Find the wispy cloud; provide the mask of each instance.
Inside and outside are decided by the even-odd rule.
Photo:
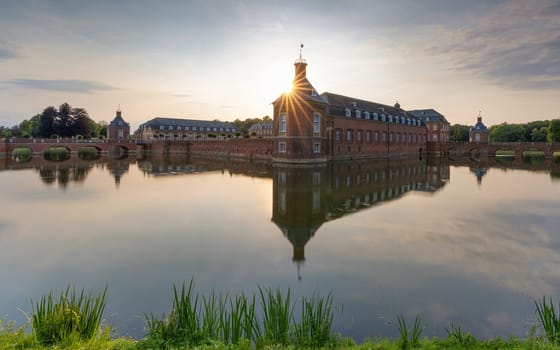
[[[469,27],[449,31],[449,28],[443,28],[442,32],[447,31],[440,44],[430,48],[430,54],[447,56],[453,63],[453,68],[484,78],[494,83],[517,89],[560,89],[560,28],[560,6],[552,0],[535,2],[512,1],[496,7],[486,15],[475,20]]]
[[[172,96],[179,98],[188,98],[192,96],[191,94],[175,94]]]
[[[81,93],[93,93],[99,91],[103,91],[116,90],[117,88],[104,83],[85,80],[52,80],[30,79],[15,79],[10,81],[11,84],[22,87],[27,88],[43,90],[58,91]]]
[[[7,44],[1,40],[0,41],[0,60],[5,59],[9,59],[16,58],[20,56],[16,49],[11,45]]]

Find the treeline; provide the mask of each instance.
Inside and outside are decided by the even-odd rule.
[[[90,118],[87,111],[83,108],[75,108],[67,103],[63,103],[58,108],[51,106],[44,109],[43,112],[23,121],[19,124],[11,127],[0,126],[0,138],[20,137],[23,138],[53,138],[64,137],[101,138],[105,137],[107,133],[107,123],[103,122],[97,123]]]
[[[269,116],[265,116],[262,118],[248,118],[244,120],[237,119],[231,123],[234,125],[240,130],[239,132],[244,136],[248,135],[250,127],[254,125],[255,124],[266,122],[272,122],[272,118]]]
[[[560,142],[560,119],[555,119],[551,120],[535,121],[519,124],[515,124],[503,123],[489,127],[490,137],[490,142]],[[469,136],[470,126],[458,124],[455,124],[450,127],[450,140],[456,141],[469,142]]]

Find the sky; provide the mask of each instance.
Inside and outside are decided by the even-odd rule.
[[[433,108],[445,115],[451,124],[475,124],[479,110],[487,126],[504,122],[516,123],[560,117],[560,0],[469,0],[318,0],[281,1],[95,0],[0,0],[0,125],[12,126],[41,112],[44,108],[68,102],[71,106],[85,108],[95,121],[112,121],[118,106],[134,131],[142,122],[158,116],[227,121],[272,115],[272,101],[289,88],[294,74],[293,64],[303,43],[303,57],[308,61],[307,76],[318,92],[330,92],[390,105],[398,101],[405,110]]]

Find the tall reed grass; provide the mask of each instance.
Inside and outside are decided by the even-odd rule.
[[[275,291],[259,287],[258,295],[247,296],[243,293],[234,297],[213,292],[207,297],[198,295],[194,290],[194,284],[192,280],[188,284],[184,283],[179,291],[174,285],[174,296],[172,308],[168,317],[164,315],[159,319],[152,315],[146,317],[148,330],[147,341],[160,346],[197,346],[217,341],[227,344],[253,344],[260,347],[264,346],[296,344],[321,347],[336,339],[332,329],[332,325],[334,314],[332,306],[332,294],[324,298],[315,293],[311,299],[302,299],[302,317],[299,323],[295,321],[294,314],[295,304],[292,300],[290,288],[284,293],[279,289]],[[261,312],[256,312],[259,305]],[[257,306],[257,299],[261,303]]]
[[[73,287],[68,286],[66,290],[62,291],[58,298],[54,297],[52,292],[44,296],[34,304],[32,301],[32,312],[30,319],[32,330],[38,341],[42,344],[50,345],[70,341],[74,339],[89,340],[99,335],[101,330],[101,322],[106,304],[107,286],[101,294],[95,295],[92,293],[86,295],[83,289],[78,295]]]
[[[549,302],[548,304],[545,296],[541,302],[535,301],[536,310],[539,320],[549,342],[556,345],[560,345],[560,314],[557,314],[552,301],[552,298],[549,298]]]

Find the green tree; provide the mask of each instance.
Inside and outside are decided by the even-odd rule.
[[[560,119],[554,119],[549,122],[547,138],[549,142],[560,142]]]
[[[68,137],[73,135],[72,130],[72,126],[74,121],[72,113],[72,107],[68,103],[64,103],[59,107],[58,111],[55,125],[56,125],[57,134],[63,137]]]
[[[2,126],[0,126],[0,138],[10,138],[12,136],[11,133],[10,129],[6,127]]]
[[[534,127],[532,130],[530,140],[533,142],[545,142],[547,141],[548,127],[542,127],[538,129]]]
[[[522,142],[527,141],[525,138],[525,126],[518,124],[511,124],[504,123],[490,127],[490,140],[496,142]]]
[[[455,124],[450,127],[450,137],[451,141],[457,141],[468,142],[469,140],[470,127],[466,125]]]
[[[54,134],[56,133],[55,124],[58,112],[56,108],[52,106],[49,106],[43,110],[43,111],[40,115],[39,129],[39,133],[40,137],[46,138],[50,138]]]
[[[81,135],[87,139],[91,138],[92,131],[91,124],[91,120],[86,110],[82,108],[73,108],[72,111],[73,120],[72,129],[72,135]]]

